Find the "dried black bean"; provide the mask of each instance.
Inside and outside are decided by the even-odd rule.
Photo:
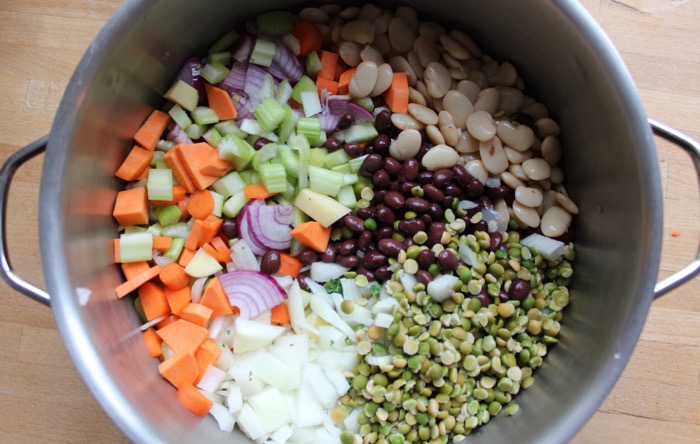
[[[389,174],[386,170],[381,169],[374,173],[372,179],[373,183],[377,189],[384,189],[388,187],[391,183],[391,178]]]
[[[444,214],[444,210],[439,204],[435,203],[431,203],[430,207],[429,208],[429,213],[433,220],[441,220]]]
[[[394,233],[394,229],[390,226],[386,226],[378,229],[373,232],[373,239],[375,239],[375,241],[379,241],[381,239],[385,239],[392,238]]]
[[[413,181],[417,179],[420,171],[420,166],[419,162],[415,159],[409,159],[403,162],[401,174],[402,173],[406,181]]]
[[[339,120],[337,127],[342,130],[348,128],[354,124],[355,120],[352,114],[344,114]]]
[[[384,134],[380,134],[373,140],[372,144],[375,148],[375,152],[379,154],[386,155],[388,151],[391,140],[388,135]]]
[[[375,205],[379,205],[384,203],[384,199],[386,195],[387,191],[388,190],[375,190],[374,192],[374,196],[372,199],[372,204]]]
[[[503,237],[501,233],[499,232],[492,232],[494,233],[490,233],[490,238],[489,251],[494,251],[494,252],[499,249],[502,245]]]
[[[259,150],[260,149],[264,146],[270,143],[271,143],[271,141],[265,138],[259,137],[261,138],[256,139],[253,145],[253,147],[255,150]]]
[[[418,219],[422,220],[426,227],[427,226],[431,226],[429,225],[433,223],[433,218],[428,212],[421,214],[418,215]]]
[[[389,256],[394,257],[398,256],[403,247],[402,243],[396,240],[392,239],[382,239],[377,242],[377,247],[379,251]]]
[[[530,282],[517,278],[512,280],[511,284],[508,291],[508,296],[512,299],[520,301],[524,300],[529,294],[531,290]]]
[[[357,209],[356,213],[355,213],[357,217],[363,220],[365,220],[371,218],[375,218],[377,214],[376,211],[376,207],[373,207],[369,206],[371,207],[366,207]],[[363,226],[364,228],[364,224],[363,222]]]
[[[400,187],[399,191],[405,196],[408,197],[412,197],[413,195],[413,189],[417,186],[419,186],[416,182],[406,181],[400,183]]]
[[[421,161],[423,157],[430,149],[434,145],[427,143],[422,143],[420,148],[415,157],[417,160]]]
[[[473,234],[474,233],[481,231],[482,232],[488,232],[488,225],[486,221],[480,220],[482,221],[480,221],[469,226],[468,231]]]
[[[423,221],[419,219],[409,219],[407,220],[401,220],[399,223],[398,228],[401,233],[412,236],[418,232],[425,230],[425,225]]]
[[[433,174],[432,172],[428,171],[420,171],[417,177],[417,178],[419,184],[424,185],[432,182]]]
[[[279,269],[281,263],[281,259],[279,251],[273,250],[269,250],[262,256],[261,263],[261,272],[271,275],[275,274]]]
[[[371,178],[375,172],[377,172],[381,167],[383,162],[383,158],[378,154],[374,153],[372,154],[368,154],[361,164],[359,171],[359,175],[367,178]]]
[[[435,253],[429,249],[421,250],[416,258],[416,260],[420,268],[426,271],[435,260]]]
[[[494,188],[488,187],[485,189],[486,191],[485,193],[487,197],[493,201],[503,198],[504,200],[508,195],[512,193],[512,191],[506,184],[502,184]]]
[[[500,303],[507,302],[511,299],[510,298],[507,292],[503,291],[501,291],[498,296]]]
[[[391,119],[391,113],[387,110],[382,110],[375,118],[375,126],[376,130],[380,133],[387,133],[393,126]]]
[[[454,181],[463,188],[467,188],[469,183],[473,178],[469,172],[461,165],[457,164],[452,168],[453,178]]]
[[[359,259],[357,256],[353,255],[350,255],[346,256],[337,256],[336,262],[343,267],[352,268],[356,267],[359,263]]]
[[[482,195],[484,189],[484,185],[479,179],[473,178],[468,181],[468,182],[464,190],[466,197],[472,199],[476,198]]]
[[[441,203],[445,196],[444,192],[431,183],[427,183],[423,185],[424,197],[428,199],[429,201],[437,203]]]
[[[433,184],[439,188],[443,189],[452,182],[453,172],[449,169],[439,169],[433,173]]]
[[[376,279],[380,281],[384,281],[389,280],[392,276],[392,272],[389,268],[389,267],[385,265],[385,266],[378,267],[374,272]]]
[[[336,250],[334,245],[328,245],[326,249],[322,254],[321,256],[321,260],[326,263],[330,263],[335,261],[336,255]],[[305,265],[309,265],[311,264],[307,264]]]
[[[409,210],[413,211],[417,213],[424,213],[429,210],[430,204],[427,200],[420,198],[415,197],[411,197],[405,200],[405,208]]]
[[[419,282],[425,285],[427,285],[432,281],[432,277],[430,273],[428,271],[424,270],[418,270],[417,274],[416,272],[416,277]]]
[[[446,230],[446,225],[442,222],[434,222],[429,226],[428,235],[428,242],[429,246],[435,245],[440,243],[443,235]]]
[[[236,218],[228,218],[223,221],[220,229],[223,234],[227,237],[232,239],[238,237]]]
[[[446,196],[454,197],[458,197],[460,196],[462,192],[461,188],[458,185],[450,183],[443,188],[443,190]]]
[[[359,144],[355,143],[346,143],[343,147],[344,151],[352,158],[356,158],[361,156],[363,154],[363,150],[361,146]]]
[[[336,151],[342,147],[342,142],[338,139],[334,137],[329,137],[326,141],[324,145],[328,150],[329,152],[333,152]]]
[[[296,258],[305,265],[310,265],[313,263],[318,261],[318,253],[309,249],[305,249],[297,254]]]
[[[380,223],[386,226],[392,226],[396,218],[394,213],[392,209],[383,204],[381,204],[376,207],[376,217]]]
[[[392,157],[386,157],[384,160],[384,168],[392,177],[396,177],[402,169],[402,164],[397,160]]]
[[[337,245],[337,254],[344,256],[348,256],[357,253],[357,243],[356,239],[349,239]]]
[[[437,258],[439,266],[446,271],[453,271],[457,268],[458,264],[458,260],[456,256],[451,252],[447,250],[443,250],[443,251],[439,253]]]
[[[480,301],[482,307],[488,307],[492,302],[491,298],[488,294],[486,289],[482,289],[482,291],[474,297]]]
[[[405,202],[405,198],[400,192],[396,191],[389,191],[386,195],[384,199],[385,204],[389,207],[393,209],[401,209]]]
[[[363,258],[363,263],[365,267],[369,270],[374,270],[384,265],[386,265],[387,261],[387,256],[378,251],[367,251]]]
[[[353,232],[356,233],[362,233],[365,229],[364,224],[362,218],[352,215],[346,215],[343,219],[345,226]]]
[[[359,236],[357,240],[357,244],[358,250],[363,251],[365,251],[367,248],[372,242],[372,234],[373,233],[368,230],[364,230]]]

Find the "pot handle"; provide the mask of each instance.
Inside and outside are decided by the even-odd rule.
[[[8,196],[11,182],[15,173],[18,168],[29,160],[45,151],[48,140],[48,135],[12,154],[7,160],[0,171],[0,228],[2,231],[0,238],[0,273],[9,286],[33,299],[46,305],[50,305],[50,298],[47,292],[26,281],[15,274],[10,263],[7,247],[7,233],[6,228]]]
[[[673,143],[683,149],[691,155],[699,180],[700,178],[700,143],[681,132],[654,120],[648,119],[649,122],[655,134]],[[669,277],[657,283],[654,289],[654,298],[657,298],[685,283],[700,273],[700,244],[696,258],[688,265],[681,270],[675,273]]]

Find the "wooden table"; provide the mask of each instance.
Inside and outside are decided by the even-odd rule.
[[[700,278],[653,303],[644,332],[629,365],[610,396],[574,441],[578,443],[617,442],[653,443],[657,442],[700,443]],[[49,309],[18,294],[2,283],[0,287],[3,304],[0,322],[0,442],[124,442],[128,441],[100,408],[80,378],[66,352]],[[0,76],[4,92],[0,101],[0,163],[21,147],[48,133],[62,94],[82,54],[102,26],[121,3],[116,0],[4,0],[0,2]],[[621,53],[636,82],[648,114],[700,140],[700,0],[582,0],[583,5],[595,16]],[[688,157],[678,149],[660,142],[658,148],[664,190],[665,220],[661,276],[666,276],[691,261],[698,244],[700,212],[697,179]],[[13,184],[9,208],[11,216],[7,229],[14,265],[20,275],[42,286],[37,238],[37,197],[42,161],[40,157],[21,169]]]

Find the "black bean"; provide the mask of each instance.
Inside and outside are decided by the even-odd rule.
[[[446,230],[446,225],[442,222],[435,222],[429,226],[428,235],[428,242],[429,246],[435,245],[440,243],[443,235]]]
[[[499,232],[492,232],[494,233],[490,233],[490,244],[488,250],[491,251],[495,251],[499,249],[502,245],[503,237],[501,233]]]
[[[373,183],[377,189],[384,189],[388,187],[391,183],[391,178],[389,174],[386,170],[380,169],[379,171],[375,172],[372,178]]]
[[[402,164],[397,160],[391,157],[386,157],[384,160],[384,168],[392,177],[396,177],[402,169]]]
[[[391,113],[387,110],[382,110],[375,118],[375,126],[376,130],[380,133],[385,133],[389,131],[393,126],[391,119]]]
[[[421,161],[423,157],[430,149],[434,145],[427,143],[422,143],[420,148],[415,157],[417,160]]]
[[[421,269],[426,270],[433,264],[435,257],[435,252],[429,249],[421,250],[416,258],[418,264]]]
[[[354,255],[349,255],[345,256],[337,256],[336,262],[343,267],[352,268],[356,267],[359,263],[360,262],[358,257]]]
[[[418,183],[422,185],[427,184],[432,182],[433,177],[433,173],[429,171],[420,171],[417,177]]]
[[[480,208],[484,208],[493,209],[493,204],[491,200],[486,196],[482,196],[477,200],[477,204]]]
[[[220,229],[223,234],[227,237],[232,239],[238,237],[236,218],[228,218],[223,221]]]
[[[393,274],[389,267],[385,265],[377,268],[374,273],[376,277],[376,279],[380,281],[384,281],[389,280],[392,276]]]
[[[403,249],[407,251],[411,246],[415,244],[412,238],[405,238],[402,243],[403,247]]]
[[[406,235],[413,235],[420,231],[422,231],[426,228],[424,222],[420,219],[409,219],[407,220],[401,220],[398,227],[400,232]]]
[[[471,234],[472,234],[479,231],[484,232],[488,232],[488,225],[486,221],[482,220],[478,222],[471,225],[468,229]]]
[[[357,239],[349,239],[337,245],[337,254],[344,256],[354,255],[357,251]]]
[[[333,152],[336,151],[342,147],[342,142],[338,139],[334,137],[329,137],[326,141],[324,145],[328,150],[329,152]]]
[[[361,218],[353,215],[346,215],[343,219],[345,226],[353,232],[356,233],[362,233],[365,229],[363,221]]]
[[[488,294],[486,289],[482,289],[482,291],[474,297],[480,301],[482,307],[488,307],[492,302],[491,298]]]
[[[497,187],[493,188],[490,187],[486,188],[486,196],[493,201],[495,201],[502,198],[506,198],[512,191],[506,184],[502,184]]]
[[[374,205],[378,205],[383,204],[385,196],[386,196],[387,190],[375,190],[374,192],[374,196],[372,199],[372,204]]]
[[[460,187],[458,185],[450,183],[446,185],[443,189],[444,192],[446,196],[454,197],[458,197],[461,195],[462,191]]]
[[[395,180],[391,182],[388,189],[391,191],[401,191],[401,188],[403,184],[396,180]]]
[[[364,256],[363,259],[364,266],[369,270],[375,270],[381,266],[386,265],[387,261],[387,256],[378,251],[367,251]]]
[[[531,290],[531,287],[529,282],[515,277],[512,281],[508,291],[508,296],[512,299],[520,301],[524,300],[529,294]]]
[[[306,281],[306,279],[300,278],[298,280],[300,288],[305,291],[309,291],[310,290],[308,285]]]
[[[255,150],[259,150],[260,149],[264,146],[270,143],[271,143],[271,141],[265,138],[259,137],[261,138],[256,139],[253,145],[253,147]]]
[[[399,191],[407,197],[412,197],[413,195],[413,189],[418,186],[419,186],[416,182],[408,181],[404,181],[399,184],[399,187],[400,185]]]
[[[367,178],[371,178],[375,172],[377,172],[381,167],[383,162],[383,158],[379,154],[373,153],[375,154],[369,154],[363,161],[360,167],[359,172],[360,175]]]
[[[359,236],[357,240],[357,244],[358,250],[363,251],[365,251],[367,248],[372,242],[372,234],[373,233],[368,230],[364,230]]]
[[[467,188],[468,184],[473,178],[469,172],[461,165],[457,164],[452,168],[453,178],[454,181],[463,188]]]
[[[483,193],[484,185],[479,179],[473,178],[468,181],[468,183],[464,189],[466,197],[473,199],[479,197]]]
[[[413,181],[417,179],[420,171],[420,166],[419,162],[415,159],[409,159],[403,162],[402,169],[402,173],[404,177],[407,181]]]
[[[371,207],[366,207],[357,209],[356,214],[357,217],[363,220],[365,220],[371,218],[375,218],[377,215],[376,211],[376,207],[369,206]],[[364,224],[363,222],[363,226],[364,228]]]
[[[395,215],[392,209],[383,204],[379,204],[376,208],[376,216],[379,222],[386,226],[392,226],[395,220]]]
[[[334,245],[328,245],[326,249],[322,255],[321,256],[321,260],[326,263],[330,263],[335,261],[336,255],[336,250]],[[309,265],[311,264],[306,264]]]
[[[385,239],[392,238],[394,233],[394,229],[390,226],[386,226],[378,229],[373,232],[373,239],[375,239],[375,241],[379,241],[381,239]]]
[[[427,183],[423,185],[424,197],[430,201],[437,203],[441,203],[445,196],[443,192],[431,183]]]
[[[501,291],[498,297],[500,302],[507,302],[511,299],[510,298],[507,292],[503,291]]]
[[[433,223],[433,218],[428,212],[421,214],[418,215],[418,219],[422,220],[424,222],[425,226],[431,226],[429,225]]]
[[[430,204],[427,200],[421,198],[415,197],[411,197],[405,200],[405,208],[409,210],[413,211],[417,213],[424,213],[429,210]]]
[[[403,247],[402,243],[396,240],[392,239],[382,239],[377,242],[377,247],[379,251],[389,256],[394,257],[398,256]]]
[[[441,220],[444,214],[444,210],[439,204],[435,203],[431,203],[430,207],[429,208],[429,213],[433,220]]]
[[[261,272],[271,275],[275,274],[279,269],[281,263],[281,259],[279,251],[273,250],[268,250],[263,254],[261,261]]]
[[[441,202],[440,201],[440,205],[445,209],[449,209],[452,208],[452,207],[455,197],[451,196],[445,196]]]
[[[428,285],[432,280],[433,279],[431,275],[428,271],[424,270],[418,270],[417,274],[416,272],[416,277],[419,282],[425,285]]]
[[[393,209],[401,209],[405,202],[405,198],[400,192],[396,191],[389,191],[386,195],[384,199],[385,204],[389,207]]]
[[[443,250],[443,251],[439,253],[437,258],[439,266],[446,271],[453,271],[457,268],[458,264],[458,260],[456,256],[451,252],[447,250]]]
[[[374,272],[366,268],[363,268],[361,272],[358,268],[358,274],[365,276],[369,282],[371,282],[376,281],[376,277]]]
[[[375,152],[384,155],[388,153],[389,146],[392,140],[385,134],[380,134],[373,140],[372,145],[374,146]]]
[[[439,188],[443,189],[452,182],[453,172],[449,169],[439,169],[433,173],[433,184]]]
[[[353,125],[355,120],[352,114],[344,114],[339,120],[339,121],[337,125],[338,129],[342,129],[340,130],[346,129]]]
[[[344,151],[352,158],[356,158],[361,156],[363,154],[363,150],[361,146],[359,144],[355,143],[346,143],[343,147]]]
[[[296,258],[300,261],[305,265],[310,265],[313,263],[318,261],[318,253],[309,249],[305,249],[297,254]]]

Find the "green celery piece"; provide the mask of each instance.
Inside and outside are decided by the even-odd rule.
[[[344,130],[337,131],[332,135],[336,138],[347,143],[354,143],[369,142],[379,135],[372,121],[354,125]]]
[[[158,207],[156,210],[156,217],[160,225],[164,227],[177,223],[180,219],[182,215],[182,212],[178,206],[179,205],[168,205],[170,206]]]
[[[355,173],[359,172],[361,166],[367,156],[368,155],[365,155],[352,159],[348,162],[350,166],[350,172]]]
[[[218,193],[214,191],[209,190],[214,200],[214,209],[212,212],[213,215],[217,217],[221,217],[222,215],[223,206],[225,199],[223,195]]]
[[[282,193],[287,192],[287,180],[285,168],[282,164],[276,163],[271,163],[267,164],[264,164],[259,167],[259,171],[264,187],[271,193]]]
[[[208,107],[202,106],[198,106],[192,114],[192,116],[196,124],[202,126],[218,123],[219,119],[215,111]]]
[[[170,248],[163,255],[173,260],[177,260],[181,253],[185,243],[185,239],[183,238],[173,237],[171,243]]]
[[[324,163],[326,167],[331,168],[349,162],[351,158],[347,154],[342,148],[333,152],[327,154],[324,159]]]
[[[234,120],[228,120],[224,121],[221,121],[213,126],[222,136],[233,135],[243,139],[243,138],[248,137],[246,133],[240,129]]]
[[[274,143],[270,143],[265,145],[257,151],[253,157],[251,165],[255,171],[259,171],[261,166],[277,156],[278,149],[278,145]]]
[[[352,209],[355,207],[357,200],[353,187],[349,185],[345,185],[339,190],[337,198],[338,202],[347,207]]]
[[[212,146],[217,148],[223,136],[217,131],[215,127],[211,127],[201,136]]]
[[[200,75],[209,83],[214,85],[219,83],[226,79],[230,72],[230,70],[223,64],[219,62],[215,62],[209,61],[200,71]]]
[[[236,42],[239,38],[239,34],[236,30],[231,30],[225,34],[216,42],[209,48],[208,53],[211,54],[219,53],[223,51],[228,51]]]
[[[153,153],[153,158],[148,166],[155,167],[159,161],[162,161],[165,154],[165,152],[163,151],[154,150]]]
[[[249,58],[250,63],[251,63],[266,67],[270,67],[275,54],[276,48],[274,43],[261,38],[257,38],[252,52]]]
[[[308,139],[302,134],[293,134],[288,141],[288,145],[299,153],[299,160],[302,162],[309,162],[311,154],[310,153],[310,145]]]
[[[327,148],[312,148],[309,163],[314,166],[319,167],[323,167],[325,158],[328,153]]]
[[[278,152],[281,163],[284,167],[288,175],[292,177],[297,178],[299,174],[299,160],[292,150],[288,145],[279,145],[279,149]]]
[[[228,198],[224,204],[222,212],[223,212],[223,215],[229,218],[236,217],[248,201],[249,200],[245,195],[244,191],[241,191]]]
[[[130,233],[121,235],[119,241],[120,258],[122,263],[147,261],[152,259],[153,241],[153,235],[148,232],[142,232],[140,233]]]
[[[311,117],[309,118],[300,118],[297,124],[297,133],[303,134],[307,139],[311,147],[317,147],[322,146],[325,141],[325,133],[321,129],[320,118]]]
[[[277,86],[277,90],[275,94],[275,99],[282,105],[286,105],[290,98],[291,98],[291,94],[293,89],[291,85],[288,80],[284,79]]]
[[[253,113],[262,127],[266,131],[274,131],[285,118],[285,110],[274,97],[268,97],[260,103]]]
[[[250,144],[244,140],[234,135],[227,135],[221,139],[218,149],[221,158],[231,161],[235,165],[236,170],[240,171],[244,170],[253,158],[256,152]]]
[[[310,189],[318,193],[333,197],[337,196],[340,189],[344,184],[344,176],[345,175],[311,165],[309,167],[309,175]]]
[[[307,56],[305,64],[306,66],[306,73],[312,78],[316,78],[322,67],[318,53],[314,51]]]
[[[207,57],[207,63],[214,63],[224,65],[229,65],[231,62],[231,51],[220,51],[222,52],[210,53]]]
[[[227,198],[236,193],[243,190],[246,185],[241,176],[237,171],[233,171],[228,173],[224,176],[219,179],[212,184],[212,188],[218,193]]]
[[[168,201],[173,199],[173,184],[174,186],[172,170],[168,169],[150,169],[148,174],[147,187],[148,200],[164,200]]]
[[[194,123],[190,125],[185,129],[185,133],[193,140],[196,140],[201,138],[206,131],[207,127],[199,125],[195,123]]]
[[[283,105],[285,116],[277,130],[277,134],[280,142],[284,143],[288,142],[290,136],[293,134],[298,122],[299,117],[288,104]]]
[[[192,122],[192,121],[186,111],[179,105],[175,104],[167,113],[172,117],[176,124],[180,126],[183,130],[187,128]]]
[[[371,112],[373,112],[374,108],[374,103],[370,97],[364,97],[360,98],[357,98],[353,100],[353,102],[361,106]]]
[[[307,91],[318,91],[315,83],[309,76],[303,75],[293,88],[291,97],[297,102],[302,104],[301,93]]]

